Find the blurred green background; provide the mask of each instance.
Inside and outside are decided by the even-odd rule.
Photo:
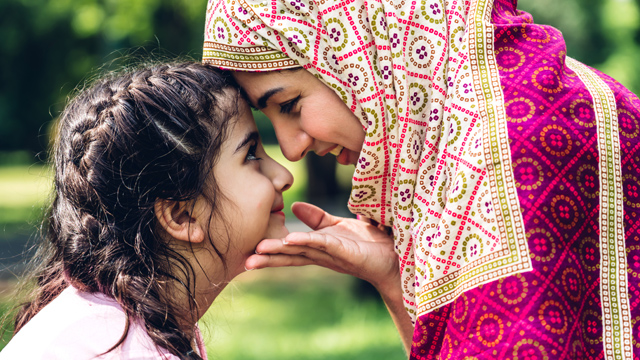
[[[200,58],[206,0],[1,0],[0,6],[0,225],[0,267],[6,268],[6,263],[18,262],[28,240],[35,242],[35,233],[51,184],[50,170],[44,164],[49,141],[48,134],[69,93],[102,67],[117,66],[123,59],[148,56]],[[204,325],[211,359],[402,359],[403,352],[393,325],[380,301],[363,295],[352,278],[309,267],[302,270],[281,269],[252,272],[243,276],[220,297],[206,317]],[[568,55],[611,75],[636,93],[640,92],[640,0],[521,0],[519,7],[533,14],[537,23],[549,24],[563,31],[568,47]],[[340,168],[333,177],[332,162],[320,164],[313,158],[304,163],[290,164],[282,158],[267,120],[256,113],[269,152],[289,167],[296,177],[295,187],[287,194],[286,203],[302,199],[323,199],[327,193],[334,195],[336,212],[343,211],[352,168]],[[12,303],[8,297],[19,266],[0,273],[0,312]],[[324,166],[335,180],[331,186],[315,193],[326,181],[308,186],[319,166]]]

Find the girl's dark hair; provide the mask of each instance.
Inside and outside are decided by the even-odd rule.
[[[53,158],[55,174],[53,200],[46,219],[46,236],[40,249],[38,261],[42,264],[33,276],[37,285],[30,301],[19,309],[15,324],[16,332],[64,289],[70,285],[87,292],[100,292],[116,300],[127,314],[127,325],[121,339],[109,351],[120,345],[126,338],[131,321],[140,321],[156,345],[183,359],[201,359],[192,351],[193,329],[184,329],[182,324],[195,323],[194,272],[188,261],[171,247],[160,235],[154,212],[154,203],[159,199],[187,201],[203,195],[210,201],[215,212],[216,198],[220,198],[211,171],[222,143],[226,138],[229,122],[237,113],[239,94],[231,80],[213,68],[196,63],[158,65],[112,74],[79,93],[67,106],[60,119]],[[176,303],[166,289],[178,283],[190,297],[190,311]],[[218,257],[224,262],[222,255],[214,245]]]

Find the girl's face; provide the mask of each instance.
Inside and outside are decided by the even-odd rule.
[[[221,237],[229,238],[229,245],[226,249],[222,243],[219,250],[224,254],[232,276],[244,271],[244,260],[255,252],[256,245],[264,238],[280,238],[287,235],[288,231],[284,223],[285,217],[282,211],[284,207],[282,193],[290,187],[293,182],[293,177],[289,171],[266,154],[263,147],[251,112],[247,103],[242,101],[238,119],[230,128],[228,139],[222,145],[220,155],[213,171],[219,189],[223,197],[218,203],[221,219],[217,222],[214,214],[209,231],[213,241]]]
[[[283,153],[289,161],[298,161],[310,150],[321,156],[331,153],[337,156],[338,162],[345,165],[356,164],[365,138],[365,131],[357,118],[332,90],[306,70],[301,69],[293,71],[281,71],[257,73],[245,72],[235,72],[234,77],[247,94],[254,107],[264,112],[271,121]]]

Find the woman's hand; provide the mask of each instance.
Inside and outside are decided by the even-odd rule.
[[[394,250],[393,238],[375,226],[363,221],[338,217],[332,215],[313,205],[306,203],[293,203],[292,210],[295,216],[308,226],[315,231],[291,233],[282,239],[266,239],[258,244],[255,255],[250,256],[245,263],[247,269],[255,269],[269,267],[316,265],[322,266],[338,272],[352,275],[372,283],[382,293],[390,283],[399,287],[400,281],[398,258]]]
[[[314,231],[291,233],[282,239],[265,239],[258,244],[255,255],[251,255],[245,262],[246,269],[256,269],[270,267],[318,265],[343,273],[353,275],[369,282],[379,291],[400,334],[405,349],[409,354],[414,328],[403,302],[398,257],[394,250],[393,238],[380,226],[375,226],[369,222],[332,216],[316,206],[306,203],[293,203],[292,208],[294,215]]]

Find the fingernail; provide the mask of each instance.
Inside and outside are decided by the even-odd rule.
[[[260,252],[256,250],[255,253],[255,254],[262,255],[262,252]]]
[[[245,266],[245,268],[244,266],[245,271],[251,271],[255,269],[250,269]]]
[[[289,242],[285,239],[287,238],[283,239],[282,238],[282,243],[285,245],[289,244],[287,243]]]

